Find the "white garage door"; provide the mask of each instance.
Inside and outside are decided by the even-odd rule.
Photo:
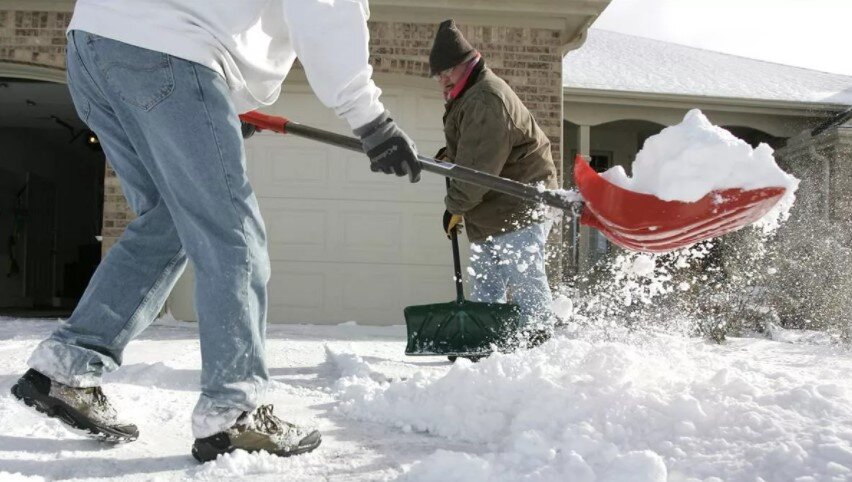
[[[441,231],[440,222],[443,211],[444,179],[424,172],[419,183],[411,184],[405,179],[370,172],[367,156],[292,136],[260,133],[246,144],[249,174],[258,197],[268,233],[272,272],[269,288],[269,322],[298,323],[338,323],[351,320],[366,324],[399,324],[403,322],[402,309],[408,305],[448,301],[454,298],[450,245]],[[438,90],[383,84],[383,101],[394,117],[416,141],[421,152],[430,156],[444,143],[441,122],[443,107]],[[290,118],[304,124],[351,135],[347,125],[319,103],[306,84],[287,85],[278,103],[263,111]],[[176,291],[171,306],[177,318],[188,319],[186,298],[187,284],[185,279]]]

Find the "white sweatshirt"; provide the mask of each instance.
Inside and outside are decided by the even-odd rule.
[[[280,93],[282,83],[297,56],[304,67],[309,83],[320,101],[349,123],[352,129],[362,126],[379,116],[385,110],[379,99],[381,91],[371,80],[372,68],[368,62],[368,33],[365,19],[370,15],[367,0],[77,0],[69,30],[80,30],[199,63],[220,73],[228,83],[237,112],[241,113],[275,102]]]

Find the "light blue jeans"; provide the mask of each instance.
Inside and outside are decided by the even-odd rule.
[[[189,259],[196,270],[196,303],[202,360],[201,375],[201,396],[193,414],[193,435],[203,438],[228,428],[242,412],[255,409],[267,385],[268,371],[265,362],[265,338],[267,303],[267,284],[270,274],[266,235],[258,204],[246,174],[245,155],[238,116],[230,100],[228,85],[219,74],[195,63],[79,31],[73,31],[68,35],[67,70],[70,91],[79,116],[97,135],[132,210],[137,216],[100,264],[72,316],[33,352],[28,365],[59,382],[74,386],[95,386],[103,374],[119,367],[126,344],[151,324]]]
[[[552,297],[545,270],[545,249],[547,236],[552,225],[551,221],[536,224],[511,232],[489,237],[485,241],[471,244],[472,292],[473,301],[495,303],[507,303],[507,292],[521,311],[522,321],[527,327],[533,324],[551,323],[552,315]]]

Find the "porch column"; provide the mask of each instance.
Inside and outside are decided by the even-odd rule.
[[[578,153],[586,156],[590,155],[590,125],[578,125]]]
[[[575,236],[573,246],[573,253],[574,261],[579,273],[583,273],[589,269],[591,264],[590,255],[592,247],[591,245],[594,235],[591,228],[585,226],[581,227],[575,220]],[[578,153],[590,159],[591,143],[590,135],[591,127],[588,125],[578,125],[578,138],[577,143],[578,149]]]

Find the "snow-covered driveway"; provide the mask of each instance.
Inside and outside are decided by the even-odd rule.
[[[852,480],[852,354],[848,347],[824,344],[820,338],[787,331],[776,335],[776,339],[732,339],[722,346],[663,334],[643,334],[555,339],[534,351],[494,357],[474,365],[464,361],[454,366],[439,358],[405,358],[402,327],[271,325],[267,352],[274,384],[269,398],[282,418],[320,427],[324,444],[314,453],[288,459],[239,452],[201,466],[192,459],[189,417],[197,395],[199,352],[195,324],[159,321],[128,347],[123,367],[106,378],[105,391],[124,416],[140,426],[140,440],[126,445],[103,445],[68,432],[57,421],[41,418],[13,400],[7,391],[24,369],[29,351],[49,332],[56,322],[0,319],[0,480],[114,479],[131,480],[389,480],[596,480],[677,481],[681,480],[772,481]]]

